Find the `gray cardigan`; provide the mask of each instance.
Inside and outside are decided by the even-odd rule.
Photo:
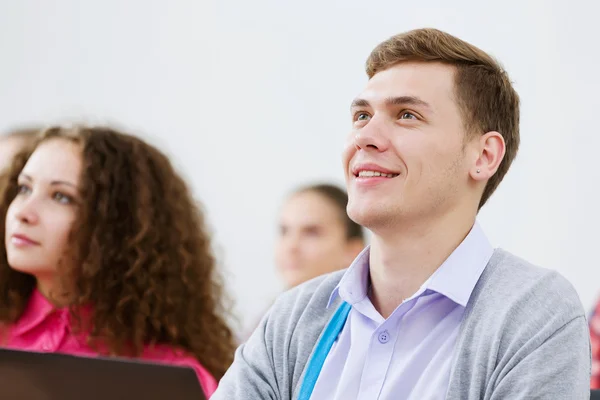
[[[589,399],[591,360],[589,333],[583,308],[576,292],[569,282],[556,272],[534,266],[503,250],[497,248],[482,274],[468,302],[456,344],[456,348],[446,400],[552,399],[557,400]],[[307,363],[318,340],[340,301],[326,308],[331,293],[343,275],[344,270],[314,279],[281,295],[245,344],[238,347],[233,365],[224,376],[211,400],[260,400],[267,399],[290,400],[297,398]]]

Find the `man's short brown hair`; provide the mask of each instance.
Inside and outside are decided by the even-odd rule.
[[[483,206],[501,182],[517,154],[520,140],[519,129],[519,98],[511,83],[507,74],[496,60],[480,49],[454,36],[436,29],[427,28],[409,31],[392,37],[378,45],[371,53],[366,63],[366,73],[371,78],[379,72],[404,61],[439,62],[454,66],[456,70],[455,81],[455,92],[458,105],[462,113],[468,134],[482,134],[492,131],[498,131],[505,140],[506,153],[495,175],[490,178],[485,188],[478,208]]]

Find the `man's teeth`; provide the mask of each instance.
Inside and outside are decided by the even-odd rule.
[[[360,177],[379,177],[379,176],[383,177],[392,178],[398,175],[399,174],[392,174],[384,173],[377,171],[360,171],[358,175]]]

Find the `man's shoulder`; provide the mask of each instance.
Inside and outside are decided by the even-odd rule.
[[[221,381],[215,396],[221,399],[239,398],[250,399],[274,398],[291,399],[298,386],[309,357],[325,325],[339,305],[339,300],[327,307],[332,292],[343,275],[343,270],[313,279],[281,294],[274,302],[250,337],[237,349],[234,363]]]
[[[558,324],[564,324],[577,317],[584,316],[584,309],[573,285],[557,271],[535,265],[503,249],[496,249],[473,292],[470,302],[470,309],[479,313],[481,318],[487,319],[504,317],[513,321],[546,324],[551,319]]]
[[[277,368],[290,368],[294,371],[292,379],[295,388],[307,361],[324,328],[342,301],[339,297],[328,305],[332,291],[335,289],[345,271],[338,271],[313,279],[287,291],[279,296],[261,323],[258,334],[269,350]]]
[[[553,398],[581,398],[589,383],[589,339],[583,307],[573,286],[556,271],[540,267],[501,249],[496,249],[489,261],[469,299],[457,344],[457,358],[453,368],[448,393],[448,399],[479,398],[484,391],[503,398],[513,398],[517,392],[526,395],[538,394],[545,399],[552,393]],[[581,393],[570,397],[572,393]]]
[[[271,310],[271,319],[275,319],[295,317],[300,318],[301,315],[312,314],[320,315],[324,314],[328,314],[327,310],[335,310],[335,306],[339,301],[334,302],[329,309],[327,306],[332,293],[346,271],[345,269],[316,277],[289,290],[280,295],[275,302]]]
[[[556,271],[533,264],[503,249],[497,249],[494,253],[489,263],[494,282],[494,286],[508,288],[513,297],[525,297],[533,299],[544,299],[543,303],[549,303],[557,301],[566,305],[577,308],[582,308],[581,303],[577,292],[573,286],[566,278]]]

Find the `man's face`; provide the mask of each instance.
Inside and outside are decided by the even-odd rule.
[[[454,68],[440,63],[404,62],[377,73],[371,78],[362,92],[354,101],[351,109],[352,127],[343,157],[349,198],[348,211],[350,217],[358,223],[374,231],[400,221],[408,221],[414,218],[429,218],[450,212],[469,189],[469,169],[474,164],[465,151],[465,128],[462,116],[456,101],[454,86]]]

